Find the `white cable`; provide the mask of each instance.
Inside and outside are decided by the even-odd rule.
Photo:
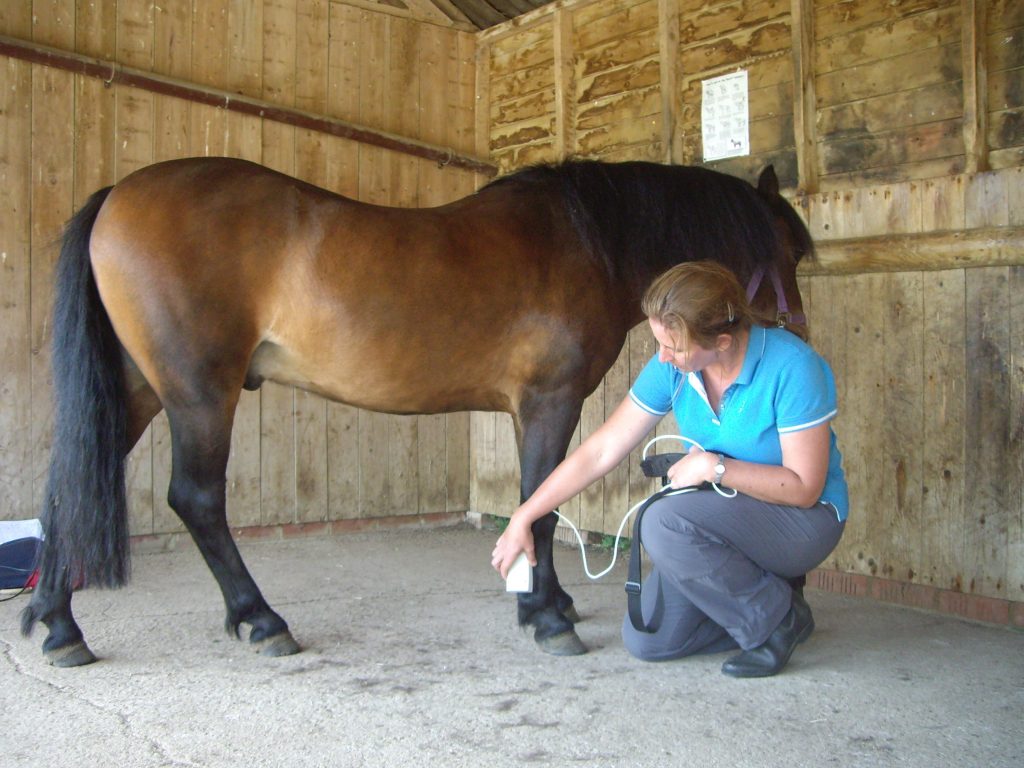
[[[579,544],[585,573],[593,581],[601,578],[612,570],[616,562],[622,532],[629,517],[651,498],[649,496],[628,510],[620,523],[615,537],[611,562],[606,569],[595,575],[590,571],[583,537],[572,521],[554,509],[555,514],[570,527]],[[646,459],[648,450],[653,445],[662,440],[671,439],[691,444],[701,450],[705,450],[700,444],[689,438],[673,435],[662,435],[655,437],[646,444],[642,450],[642,459]],[[712,483],[715,491],[725,498],[733,498],[738,492],[733,488],[731,494],[725,493],[718,484]],[[696,491],[696,487],[687,487],[674,490],[664,495],[671,496]],[[654,493],[660,493],[671,486],[666,485]]]

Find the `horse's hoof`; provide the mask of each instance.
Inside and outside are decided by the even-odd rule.
[[[576,609],[574,604],[570,604],[562,613],[566,619],[575,624],[580,622],[581,618]]]
[[[556,656],[573,656],[585,654],[588,650],[573,629],[559,634],[536,640],[537,644],[544,652]]]
[[[285,631],[276,635],[266,638],[253,644],[256,651],[262,655],[270,657],[276,657],[292,655],[301,651],[300,647],[289,632]]]
[[[87,665],[98,660],[83,641],[79,641],[73,644],[44,652],[47,660],[52,665],[58,667],[73,667]]]

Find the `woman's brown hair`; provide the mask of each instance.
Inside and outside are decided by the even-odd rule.
[[[643,297],[642,309],[647,317],[655,319],[674,335],[684,330],[687,338],[705,349],[714,349],[719,333],[734,334],[739,330],[749,330],[755,319],[744,292],[737,279],[729,269],[711,260],[679,264],[656,278]]]

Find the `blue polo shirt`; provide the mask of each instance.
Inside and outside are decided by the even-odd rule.
[[[766,464],[782,465],[780,434],[803,430],[831,420],[837,412],[837,397],[833,375],[826,361],[807,344],[784,329],[753,326],[741,371],[723,395],[719,415],[711,408],[700,372],[684,374],[672,365],[652,358],[638,376],[630,392],[630,397],[640,408],[654,415],[666,415],[670,410],[674,412],[682,435],[695,441],[708,451],[720,452],[740,460]],[[834,506],[839,520],[845,520],[848,513],[848,492],[835,435],[830,428],[830,451],[827,477],[820,500]]]

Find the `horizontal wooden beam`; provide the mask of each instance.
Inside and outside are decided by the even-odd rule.
[[[100,79],[107,85],[123,85],[311,130],[434,161],[440,166],[454,166],[492,177],[498,173],[498,166],[486,160],[454,152],[450,148],[434,145],[340,120],[238,94],[197,85],[186,81],[124,66],[116,62],[92,58],[10,37],[0,36],[0,55]]]
[[[802,262],[799,269],[799,275],[855,274],[877,272],[914,272],[990,266],[1005,266],[1024,265],[1024,227],[1010,226],[916,234],[877,236],[836,240],[824,240],[816,243],[818,258],[817,263]]]

